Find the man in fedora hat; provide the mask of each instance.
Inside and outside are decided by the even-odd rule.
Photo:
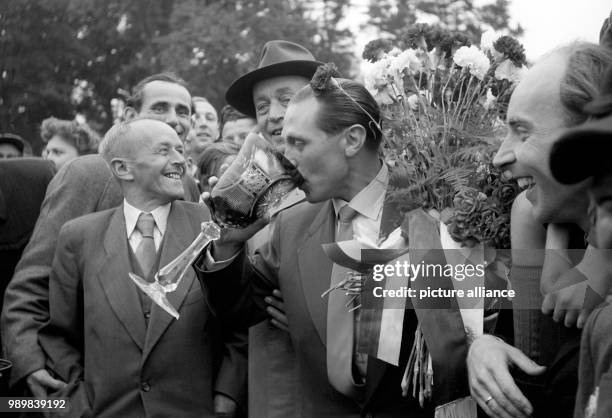
[[[266,43],[263,48],[257,68],[234,81],[227,91],[225,97],[227,102],[241,112],[256,119],[260,131],[266,139],[278,145],[282,145],[281,131],[284,115],[289,101],[299,89],[307,84],[321,62],[316,61],[313,55],[303,46],[285,40],[274,40]]]
[[[609,291],[612,280],[612,197],[612,166],[609,159],[612,153],[612,70],[610,70],[600,98],[590,103],[589,108],[595,119],[576,128],[568,130],[555,144],[551,152],[550,167],[553,175],[560,182],[566,184],[575,184],[592,177],[589,187],[591,203],[595,210],[591,233],[594,237],[594,243],[605,259],[606,282],[601,287],[589,280],[589,285],[603,290],[602,295]],[[582,335],[579,368],[579,382],[574,413],[574,417],[612,416],[612,401],[608,395],[612,389],[612,340],[610,330],[612,326],[612,305],[608,303],[598,308],[589,316]]]
[[[227,103],[246,115],[256,119],[257,129],[264,138],[280,148],[284,148],[284,141],[281,135],[287,105],[296,92],[308,83],[320,64],[308,50],[301,45],[283,40],[268,41],[264,46],[256,69],[236,79],[228,89],[225,96]],[[249,330],[249,417],[282,417],[295,415],[295,407],[297,400],[294,393],[296,374],[293,348],[289,336],[285,331],[286,323],[280,292],[276,290],[267,300],[270,305],[268,311],[272,317],[271,322],[277,329],[264,322]],[[249,249],[254,250],[269,238],[269,231],[266,227],[249,241]],[[297,192],[286,197],[282,206],[286,208],[303,200],[303,193]]]

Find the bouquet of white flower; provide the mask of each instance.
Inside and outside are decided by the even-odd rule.
[[[406,213],[416,208],[434,209],[443,214],[443,220],[453,238],[469,246],[479,243],[505,249],[509,246],[509,209],[518,189],[513,182],[505,181],[491,163],[494,154],[499,146],[507,104],[513,88],[525,68],[525,55],[522,46],[514,38],[489,32],[483,34],[480,48],[471,44],[463,35],[423,25],[417,25],[394,44],[388,40],[371,41],[366,47],[363,56],[367,61],[364,70],[364,83],[383,108],[385,116],[383,123],[386,140],[385,159],[394,167],[391,179],[392,197]]]

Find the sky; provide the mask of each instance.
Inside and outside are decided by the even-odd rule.
[[[604,20],[610,13],[612,6],[612,0],[510,0],[510,11],[512,22],[519,22],[525,30],[524,36],[520,39],[525,47],[527,56],[530,61],[534,61],[541,55],[557,46],[565,44],[577,39],[594,42],[598,41],[600,29]],[[368,0],[351,0],[353,8],[348,19],[350,27],[358,27],[366,18]],[[359,56],[366,43],[376,37],[373,33],[356,30],[356,47]],[[481,5],[492,2],[492,0],[474,0],[474,5]]]
[[[612,8],[612,1],[608,0],[511,0],[510,13],[513,21],[520,23],[525,28],[525,33],[521,40],[526,49],[526,53],[529,59],[533,61],[543,54],[557,46],[565,44],[577,39],[594,42],[598,42],[600,29],[605,18],[610,15]],[[487,0],[476,0],[475,4],[487,3]]]

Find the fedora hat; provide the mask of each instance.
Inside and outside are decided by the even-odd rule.
[[[321,62],[315,60],[314,56],[305,48],[298,44],[282,40],[274,40],[266,43],[262,51],[257,68],[235,80],[228,89],[225,95],[226,102],[247,116],[256,117],[256,113],[253,100],[253,87],[256,83],[270,78],[282,76],[301,76],[310,79],[313,75]]]

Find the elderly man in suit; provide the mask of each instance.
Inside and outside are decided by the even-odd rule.
[[[181,141],[174,130],[160,121],[141,119],[116,125],[106,134],[102,147],[102,155],[120,184],[125,199],[119,207],[77,218],[66,223],[61,229],[50,276],[49,294],[50,321],[39,333],[40,344],[47,356],[47,368],[69,384],[54,395],[70,397],[71,416],[93,415],[97,417],[138,416],[168,416],[197,417],[214,415],[213,392],[236,398],[239,383],[228,372],[227,365],[221,364],[219,375],[215,373],[214,354],[218,340],[215,330],[215,321],[203,301],[201,290],[193,274],[184,277],[177,290],[169,295],[170,302],[180,313],[180,320],[175,320],[138,290],[127,274],[132,271],[151,281],[158,268],[172,260],[193,241],[201,223],[210,217],[204,206],[177,200],[183,196],[182,178],[186,173]],[[236,353],[232,346],[223,361],[232,362]]]
[[[435,380],[433,402],[422,408],[412,396],[402,397],[401,384],[416,326],[415,310],[404,311],[402,348],[398,367],[358,352],[353,334],[359,325],[359,314],[350,311],[343,291],[333,292],[326,298],[321,297],[325,290],[344,278],[343,271],[326,256],[321,244],[350,239],[374,241],[397,226],[398,213],[386,198],[390,172],[377,156],[382,136],[380,128],[380,111],[374,99],[361,84],[345,79],[330,79],[324,87],[307,86],[298,91],[287,108],[282,134],[285,140],[285,153],[305,179],[300,187],[305,193],[307,201],[282,211],[272,223],[272,237],[250,257],[245,257],[244,242],[267,221],[262,220],[244,229],[226,229],[220,240],[214,242],[194,264],[214,312],[235,324],[253,324],[265,318],[265,298],[273,288],[280,287],[284,297],[290,335],[296,352],[298,399],[294,416],[394,416],[433,417],[434,406],[467,395],[467,377],[464,363],[467,350],[467,344],[459,314],[450,316],[435,325],[441,328],[458,326],[460,336],[449,331],[447,340],[437,342],[444,356],[432,355]]]
[[[64,223],[79,216],[115,207],[121,204],[123,197],[117,181],[102,158],[96,154],[77,158],[65,164],[49,184],[32,237],[24,251],[6,291],[1,323],[5,355],[14,365],[11,381],[13,385],[27,383],[30,392],[38,397],[46,397],[46,389],[56,389],[63,383],[48,375],[44,368],[45,356],[38,344],[37,335],[39,329],[48,319],[48,277],[59,231]],[[134,87],[132,96],[128,101],[124,116],[128,120],[143,117],[158,119],[168,124],[183,141],[190,128],[191,97],[183,81],[174,74],[162,73],[145,78]],[[193,179],[184,177],[184,198],[189,201],[198,202],[199,193]]]

